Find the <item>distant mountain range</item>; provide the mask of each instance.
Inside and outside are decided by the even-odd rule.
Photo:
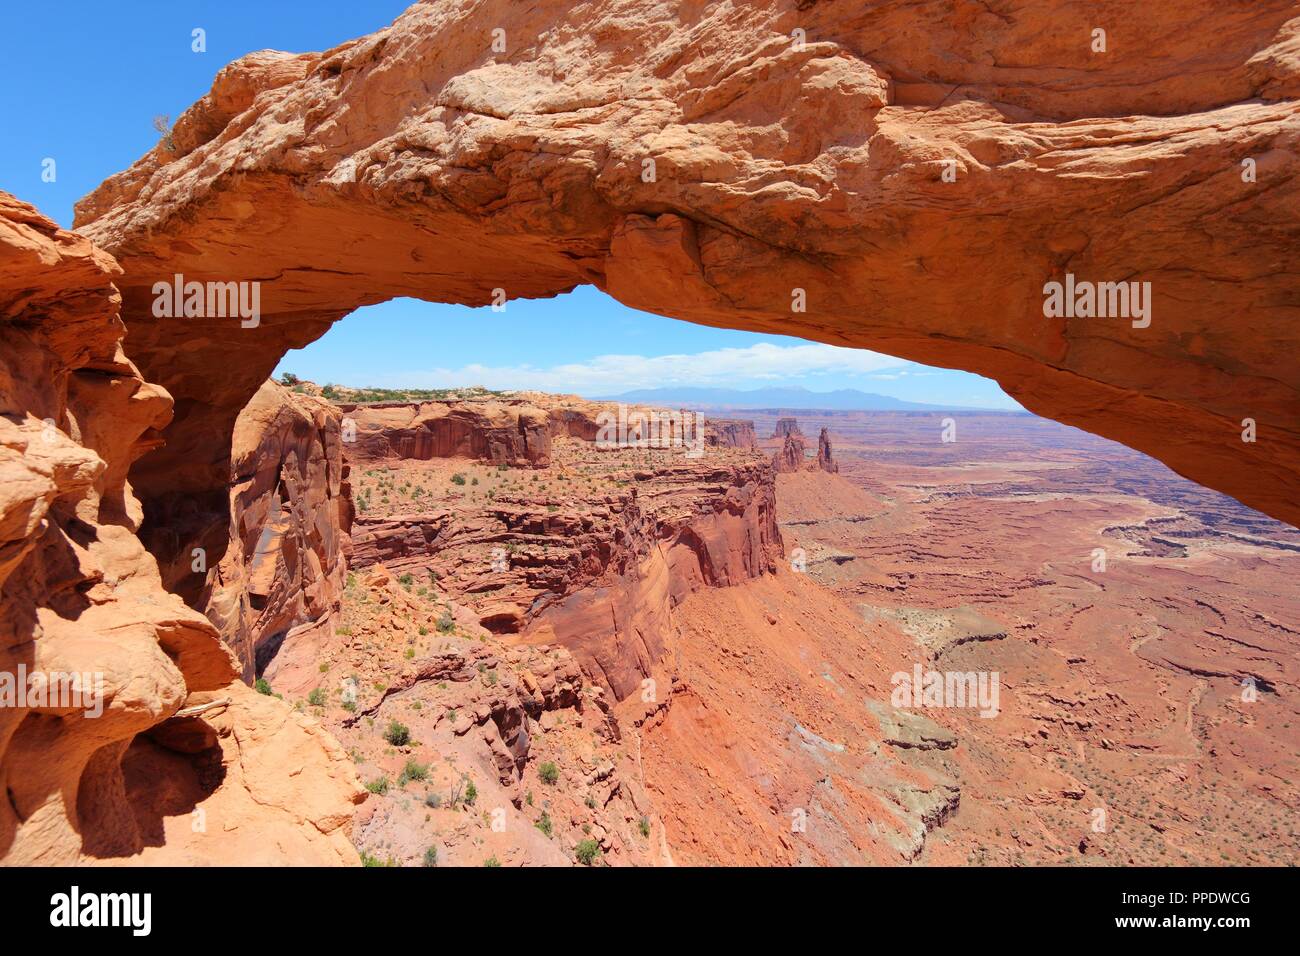
[[[853,389],[817,392],[800,387],[775,387],[750,390],[698,387],[671,387],[635,390],[612,396],[601,396],[599,400],[624,402],[630,404],[662,405],[668,407],[758,409],[811,409],[857,411],[913,411],[946,410],[967,411],[986,410],[967,406],[943,405],[915,402]]]

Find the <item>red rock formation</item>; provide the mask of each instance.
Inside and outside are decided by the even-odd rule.
[[[247,681],[260,672],[286,635],[297,628],[330,627],[330,615],[337,610],[346,571],[345,544],[352,517],[352,502],[347,495],[340,429],[343,414],[327,401],[293,393],[268,381],[241,414],[235,426],[230,499],[232,540],[214,574],[203,610],[235,652]]]
[[[355,442],[349,444],[349,457],[357,462],[391,459],[427,460],[432,458],[465,457],[496,463],[544,466],[549,463],[552,422],[546,411],[521,401],[453,402],[344,404],[339,407],[355,424]]]
[[[380,563],[395,572],[435,581],[462,604],[477,594],[491,597],[474,601],[481,625],[497,633],[524,633],[530,640],[566,645],[620,701],[660,664],[669,630],[668,612],[688,594],[703,587],[727,586],[771,571],[782,550],[774,522],[775,506],[772,471],[762,459],[722,463],[682,461],[628,473],[635,485],[583,496],[576,488],[559,497],[499,493],[475,506],[463,501],[427,512],[398,515],[360,514],[351,537],[351,566],[358,570]],[[602,452],[587,452],[599,462]]]
[[[774,471],[779,474],[800,471],[806,467],[806,446],[803,438],[787,431],[781,448],[773,455],[772,462]]]
[[[539,297],[594,283],[629,306],[697,321],[864,347],[994,377],[1027,408],[1144,449],[1182,473],[1292,522],[1300,521],[1300,425],[1294,315],[1300,279],[1285,257],[1300,239],[1300,23],[1291,0],[1238,4],[1176,0],[1128,17],[1119,6],[1072,0],[994,10],[956,0],[877,6],[756,0],[738,21],[731,7],[542,2],[526,7],[415,5],[387,29],[321,54],[253,54],[222,70],[208,96],[179,119],[172,150],[160,146],[79,204],[78,225],[122,261],[124,305],[136,362],[179,398],[167,448],[135,466],[151,524],[177,535],[155,546],[170,568],[198,541],[223,542],[229,440],[235,417],[287,349],[307,344],[354,307],[403,294],[481,306],[495,295]],[[262,281],[260,324],[154,318],[152,285],[179,273],[192,280]],[[1089,282],[1150,281],[1154,319],[1044,318],[1045,288],[1069,275]],[[504,28],[507,51],[489,52],[490,31]],[[1243,419],[1257,424],[1257,441],[1242,442]]]
[[[791,435],[803,438],[803,434],[795,417],[783,417],[777,419],[772,437],[777,438],[781,438]]]
[[[757,438],[752,421],[744,420],[706,419],[707,430],[706,443],[710,446],[741,449],[755,451],[758,447]]]
[[[830,473],[838,473],[838,466],[833,458],[831,443],[828,430],[824,426],[820,432],[818,442],[818,450],[816,462],[816,467],[823,471]]]
[[[0,193],[0,686],[37,686],[31,675],[57,683],[74,679],[89,698],[7,700],[0,715],[0,860],[10,865],[137,861],[153,863],[338,863],[355,861],[347,835],[353,801],[363,795],[349,760],[317,724],[241,683],[237,664],[208,620],[163,589],[157,565],[135,534],[142,513],[125,475],[131,462],[156,444],[172,408],[167,392],[145,382],[123,352],[114,259],[7,194]]]

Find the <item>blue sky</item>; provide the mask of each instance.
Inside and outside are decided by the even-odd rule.
[[[494,388],[532,388],[596,395],[667,385],[697,385],[746,389],[770,385],[801,386],[817,391],[851,387],[914,401],[986,407],[1018,407],[994,382],[963,372],[934,369],[869,352],[810,343],[793,338],[708,328],[627,309],[593,288],[550,299],[510,302],[504,313],[401,299],[357,311],[306,349],[289,353],[278,368],[318,381],[353,385],[430,387],[480,384]],[[175,118],[209,89],[214,73],[233,59],[257,49],[320,50],[387,25],[408,5],[406,0],[313,0],[309,3],[240,0],[6,1],[0,10],[0,186],[32,204],[67,228],[71,226],[74,202],[150,149],[159,137],[151,123],[157,114]],[[206,53],[192,51],[192,30],[205,30]],[[55,160],[55,182],[42,181],[44,160]]]

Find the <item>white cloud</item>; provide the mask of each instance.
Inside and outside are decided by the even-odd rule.
[[[916,366],[911,362],[869,351],[814,343],[785,347],[762,342],[743,348],[727,348],[697,353],[657,356],[603,354],[584,362],[545,367],[469,365],[454,369],[441,368],[391,373],[382,384],[398,387],[449,387],[479,385],[494,389],[524,389],[591,394],[614,394],[635,389],[675,386],[738,387],[801,381],[820,375],[859,375]]]

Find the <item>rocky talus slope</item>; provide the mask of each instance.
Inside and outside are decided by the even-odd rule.
[[[132,461],[156,446],[173,407],[169,394],[143,379],[124,353],[114,259],[7,194],[0,193],[0,599],[0,673],[27,676],[29,688],[76,677],[84,697],[30,697],[0,711],[0,860],[8,864],[69,864],[83,862],[218,863],[344,863],[356,861],[348,837],[354,801],[363,794],[350,762],[317,722],[253,691],[240,680],[240,667],[211,622],[164,588],[156,562],[136,536],[143,512],[126,477]]]

